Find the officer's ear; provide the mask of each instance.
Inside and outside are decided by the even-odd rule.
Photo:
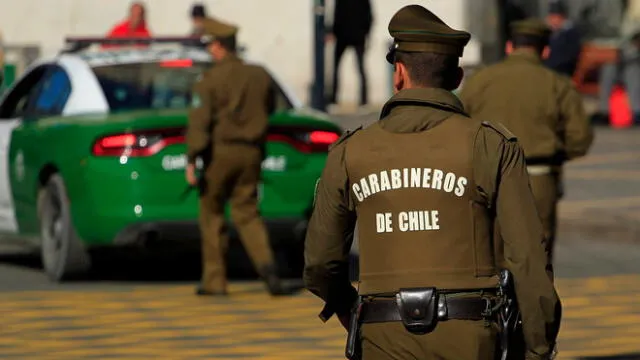
[[[211,53],[215,60],[221,60],[224,56],[226,52],[224,48],[219,41],[215,40],[217,41],[213,41],[208,45],[208,49],[210,53]]]
[[[443,85],[442,87],[446,90],[448,91],[452,91],[458,88],[462,82],[462,81],[464,77],[464,71],[461,67],[457,67],[455,73],[448,77],[446,81]]]
[[[408,72],[405,65],[402,62],[396,61],[394,63],[394,72],[393,76],[394,88],[394,94],[405,88],[408,84]]]

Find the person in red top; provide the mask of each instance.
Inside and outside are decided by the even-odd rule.
[[[146,12],[144,4],[140,2],[134,2],[130,7],[128,18],[113,27],[107,35],[108,38],[149,38],[151,35],[146,24]],[[104,45],[103,48],[114,47],[117,45]]]

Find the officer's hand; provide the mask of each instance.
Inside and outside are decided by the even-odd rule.
[[[346,315],[342,315],[338,316],[340,322],[344,328],[348,331],[349,331],[350,320],[351,316],[350,314],[344,314]]]
[[[195,164],[188,164],[185,169],[185,176],[186,180],[189,185],[194,186],[197,184],[196,169]]]

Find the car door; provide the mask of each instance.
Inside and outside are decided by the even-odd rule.
[[[17,232],[17,227],[14,210],[9,167],[9,149],[13,131],[21,122],[27,112],[29,105],[36,93],[38,86],[46,71],[48,65],[41,65],[33,68],[20,80],[9,91],[3,99],[0,105],[0,232],[11,233]]]
[[[43,165],[51,161],[50,152],[42,149],[54,149],[58,147],[50,142],[49,133],[38,125],[41,120],[62,115],[71,93],[71,81],[66,71],[58,65],[50,65],[36,87],[34,96],[30,96],[26,111],[18,127],[14,128],[8,152],[9,165],[8,169],[11,186],[14,212],[19,230],[21,234],[37,234],[39,230],[39,221],[37,217],[37,192],[33,190],[39,187],[39,174]]]

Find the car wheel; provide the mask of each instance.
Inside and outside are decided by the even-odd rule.
[[[59,175],[54,174],[49,179],[45,186],[40,190],[38,202],[42,243],[41,250],[41,256],[45,272],[51,280],[58,282],[83,274],[90,268],[90,258],[75,230],[71,220],[70,207],[64,182]]]

